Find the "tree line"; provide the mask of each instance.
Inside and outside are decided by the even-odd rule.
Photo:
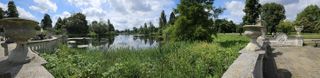
[[[260,14],[262,21],[263,19],[263,25],[267,27],[267,31],[269,34],[278,32],[282,32],[287,33],[294,32],[294,26],[304,26],[304,28],[303,32],[308,33],[319,33],[320,31],[320,10],[319,6],[315,5],[310,5],[305,8],[302,12],[298,13],[296,19],[293,21],[286,20],[285,12],[286,12],[284,7],[283,5],[272,2],[273,3],[268,3],[261,5],[259,2],[259,0],[246,0],[245,10],[244,8],[245,15],[243,18],[243,24],[245,25],[252,24],[256,24],[256,21],[259,17]]]

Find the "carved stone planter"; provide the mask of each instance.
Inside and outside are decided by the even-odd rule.
[[[302,29],[303,31],[303,26],[295,26],[295,30],[297,31],[297,37],[302,37],[301,34]]]
[[[15,63],[26,63],[30,61],[34,56],[34,55],[33,51],[29,48],[28,47],[26,44],[30,38],[34,37],[36,35],[36,31],[35,29],[37,25],[38,27],[38,22],[33,21],[31,20],[16,18],[8,18],[4,19],[1,19],[0,22],[1,25],[4,26],[4,31],[6,36],[13,40],[13,41],[17,43],[17,44],[16,48],[11,51],[9,56],[7,60],[10,62]]]
[[[257,25],[246,25],[243,27],[245,30],[244,35],[245,35],[250,38],[250,41],[247,45],[243,50],[251,52],[255,52],[256,51],[261,50],[261,45],[257,42],[257,38],[262,35],[261,31],[262,30],[260,29],[264,27]]]

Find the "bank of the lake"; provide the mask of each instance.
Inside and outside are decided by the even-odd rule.
[[[76,78],[88,78],[86,77],[95,78],[107,77],[116,78],[125,78],[129,77],[140,78],[151,78],[155,77],[166,78],[202,78],[207,77],[220,78],[221,76],[237,57],[239,55],[238,51],[245,46],[248,41],[247,37],[235,35],[219,35],[212,43],[202,42],[181,42],[169,43],[164,45],[160,48],[156,47],[152,48],[140,49],[122,49],[108,50],[103,52],[98,50],[94,51],[93,50],[73,49],[69,48],[65,46],[61,46],[59,51],[52,53],[41,54],[48,62],[45,66],[55,77],[60,78],[69,77]]]

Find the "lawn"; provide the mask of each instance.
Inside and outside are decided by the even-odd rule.
[[[238,56],[239,55],[238,51],[244,47],[248,41],[247,37],[236,35],[219,35],[214,41],[210,43],[206,42],[180,42],[168,43],[164,45],[160,48],[138,49],[120,49],[105,51],[94,50],[72,49],[65,46],[61,46],[57,52],[53,53],[47,53],[41,54],[48,62],[45,66],[55,77],[60,78],[99,78],[103,77],[114,78],[155,78],[203,78],[207,77],[212,78],[220,78],[222,75]]]

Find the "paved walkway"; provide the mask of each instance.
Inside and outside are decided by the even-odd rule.
[[[273,47],[274,51],[273,52],[274,58],[276,65],[278,76],[280,78],[320,78],[320,48],[308,47]]]
[[[46,61],[45,60],[36,54],[35,53],[35,58],[30,62],[26,64],[14,64],[10,63],[6,60],[7,58],[8,57],[3,54],[5,54],[4,51],[5,50],[1,45],[0,48],[0,78],[53,78],[53,76],[41,65],[46,63]],[[15,48],[16,44],[13,43],[8,45],[8,50],[9,52]]]

